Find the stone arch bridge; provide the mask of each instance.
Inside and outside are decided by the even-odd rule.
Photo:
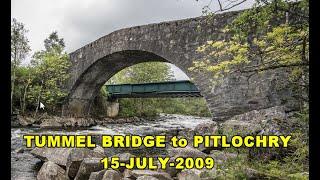
[[[213,19],[209,20],[205,17],[200,17],[187,19],[133,27],[118,30],[98,39],[71,53],[70,57],[72,65],[70,70],[71,76],[66,87],[69,93],[68,97],[63,107],[62,115],[67,116],[85,116],[89,115],[94,99],[105,82],[118,72],[125,68],[141,62],[156,61],[168,62],[177,66],[189,76],[200,91],[201,95],[206,99],[207,105],[214,119],[219,120],[223,120],[229,117],[251,110],[265,108],[282,104],[283,97],[288,95],[288,92],[279,92],[275,90],[274,83],[281,73],[281,71],[275,72],[273,71],[267,72],[262,75],[255,75],[248,78],[248,74],[239,74],[227,77],[222,84],[214,87],[211,86],[210,77],[204,73],[198,72],[192,72],[188,70],[194,60],[200,59],[203,55],[195,51],[198,47],[210,40],[221,40],[230,38],[230,34],[223,33],[221,29],[231,22],[240,12],[229,12],[221,14],[215,15]]]

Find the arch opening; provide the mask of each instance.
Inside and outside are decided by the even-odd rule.
[[[122,70],[108,80],[102,88],[95,100],[94,104],[99,105],[93,110],[97,116],[105,114],[109,117],[113,117],[115,112],[107,108],[107,111],[100,107],[106,107],[107,99],[110,101],[116,101],[119,114],[116,116],[124,117],[137,116],[141,117],[146,116],[153,116],[161,114],[174,114],[189,115],[207,117],[211,117],[206,101],[198,92],[196,87],[189,80],[187,75],[172,64],[165,62],[154,61],[135,64]],[[108,88],[112,90],[108,93]]]
[[[188,72],[184,67],[179,65],[179,63],[172,61],[170,61],[154,53],[138,50],[127,50],[123,51],[120,51],[106,56],[98,60],[93,63],[83,72],[81,74],[72,87],[69,94],[67,106],[64,107],[63,114],[67,114],[70,116],[90,116],[94,107],[95,100],[100,91],[102,86],[118,73],[127,68],[144,63],[156,62],[163,63],[169,63],[177,67],[184,73],[189,77]],[[206,109],[210,113],[208,106],[206,102],[206,96],[201,94],[204,99],[206,105]],[[200,91],[201,93],[201,89],[194,83]],[[204,102],[199,102],[200,104]]]

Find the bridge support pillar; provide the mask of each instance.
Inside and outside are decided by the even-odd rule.
[[[62,110],[62,116],[69,117],[85,117],[90,116],[90,109],[92,103],[90,100],[76,99],[69,99],[67,103],[63,105]]]
[[[63,105],[62,110],[62,116],[67,117],[89,117],[93,116],[100,117],[115,117],[118,115],[119,111],[119,103],[117,99],[108,99],[99,95],[94,100],[74,99],[69,99],[67,103]]]
[[[118,115],[119,111],[119,104],[118,100],[113,100],[115,101],[108,101],[107,104],[106,111],[107,117],[116,117]]]

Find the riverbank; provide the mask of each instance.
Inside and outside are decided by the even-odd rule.
[[[129,122],[114,123],[116,121],[99,123],[86,127],[67,128],[61,129],[54,128],[26,127],[12,129],[11,164],[13,168],[11,172],[13,179],[32,179],[48,177],[52,169],[56,169],[54,177],[64,179],[100,179],[104,176],[111,176],[122,180],[145,179],[155,180],[160,179],[221,179],[225,178],[232,179],[268,178],[277,179],[287,179],[291,177],[299,177],[306,180],[308,176],[308,159],[306,155],[308,151],[305,136],[308,123],[301,120],[301,118],[283,107],[273,107],[257,111],[253,111],[233,117],[222,123],[217,123],[208,118],[178,115],[167,115],[163,114],[157,117]],[[292,140],[287,149],[266,148],[262,149],[256,148],[214,148],[201,146],[197,148],[173,148],[169,146],[165,148],[104,148],[100,147],[88,149],[84,148],[25,148],[22,136],[31,133],[36,135],[47,134],[82,135],[90,135],[94,137],[94,142],[99,145],[100,139],[102,134],[115,135],[160,135],[185,137],[191,142],[194,134],[205,135],[221,134],[231,137],[236,134],[243,135],[293,134]],[[126,162],[129,157],[141,157],[144,156],[151,157],[168,156],[174,158],[178,156],[185,157],[213,157],[215,161],[215,168],[211,170],[202,169],[178,170],[169,167],[165,170],[159,169],[153,171],[121,168],[117,171],[109,170],[104,170],[99,161],[103,157],[121,157],[120,160]],[[300,159],[295,162],[297,151]]]
[[[158,114],[157,116],[143,117],[135,117],[137,116],[129,117],[121,117],[107,118],[109,117],[94,118],[90,117],[86,118],[64,117],[49,115],[45,114],[41,114],[35,117],[30,115],[18,115],[12,116],[11,121],[11,127],[15,128],[30,127],[35,127],[53,129],[57,128],[70,129],[70,128],[74,129],[78,129],[91,127],[97,125],[105,126],[111,124],[135,123],[144,122],[150,122],[156,120],[154,119],[160,120],[167,117],[165,114]],[[173,115],[174,116],[180,116],[178,115]],[[172,116],[171,114],[167,116]]]

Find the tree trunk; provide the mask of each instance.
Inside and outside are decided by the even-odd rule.
[[[24,92],[22,102],[22,114],[26,113],[25,112],[26,106],[26,97],[27,91],[29,84],[27,84],[24,90]]]
[[[40,103],[40,101],[42,90],[43,84],[41,84],[40,89],[37,100],[37,105],[34,117],[37,115]]]
[[[11,81],[11,97],[10,108],[11,106],[10,111],[12,115],[13,112],[13,96],[14,90],[15,76],[15,68],[16,68],[14,63],[13,68],[13,75]]]

